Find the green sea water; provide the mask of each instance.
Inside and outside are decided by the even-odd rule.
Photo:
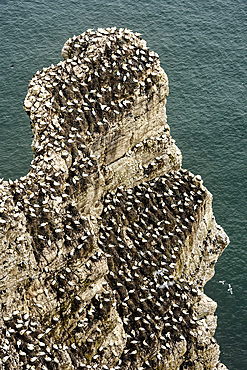
[[[23,0],[0,0],[0,177],[15,179],[27,173],[32,159],[31,143],[32,137],[29,120],[22,107],[23,101],[27,92],[27,85],[33,74],[45,66],[58,63],[61,59],[61,49],[65,41],[70,37],[82,33],[85,29],[111,26],[126,27],[141,33],[151,49],[159,54],[162,66],[168,74],[170,89],[167,105],[168,122],[171,128],[171,132],[183,154],[183,167],[203,177],[205,186],[214,194],[213,207],[217,222],[223,226],[232,241],[217,263],[215,277],[206,285],[205,292],[217,302],[218,327],[216,333],[216,337],[221,347],[221,359],[230,370],[247,370],[247,254],[246,205],[247,122],[246,118],[247,56],[246,46],[247,34],[247,0],[210,0],[206,1],[192,0],[156,0],[142,1],[104,0],[80,1],[58,0],[54,2],[46,0],[33,1]],[[232,296],[227,290],[229,282],[234,290]],[[220,284],[218,280],[226,280],[225,285]]]

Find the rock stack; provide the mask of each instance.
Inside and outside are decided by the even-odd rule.
[[[212,210],[212,196],[203,185],[201,178],[181,168],[181,154],[170,134],[166,119],[167,76],[160,66],[158,55],[150,50],[139,34],[115,28],[89,30],[68,40],[61,51],[64,61],[36,73],[30,81],[24,107],[30,118],[34,137],[32,145],[34,156],[29,173],[15,181],[0,181],[0,288],[1,292],[0,335],[0,369],[56,369],[61,370],[84,369],[140,369],[227,369],[219,360],[219,347],[213,336],[216,328],[215,303],[203,293],[203,286],[214,275],[214,265],[228,243],[228,239],[222,228],[216,224]]]

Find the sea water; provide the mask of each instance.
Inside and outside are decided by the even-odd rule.
[[[230,370],[247,370],[247,265],[246,194],[247,161],[246,132],[246,98],[247,74],[246,70],[247,54],[246,50],[247,30],[247,0],[209,0],[205,1],[191,0],[89,0],[78,1],[68,0],[57,0],[53,2],[49,0],[0,0],[0,177],[14,179],[24,175],[29,171],[32,158],[31,144],[32,136],[29,120],[22,107],[29,81],[35,72],[51,64],[57,64],[61,59],[61,48],[68,38],[81,33],[90,28],[114,26],[128,28],[141,33],[151,49],[159,54],[161,63],[169,78],[170,92],[167,103],[168,122],[171,128],[171,132],[183,154],[183,167],[203,177],[205,186],[214,194],[213,208],[217,222],[223,227],[232,241],[217,263],[215,276],[205,287],[205,292],[217,302],[218,327],[215,335],[221,348],[221,359]],[[228,290],[228,283],[232,285],[233,295]],[[225,279],[225,284],[218,283]]]

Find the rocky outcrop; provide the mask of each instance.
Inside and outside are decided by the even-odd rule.
[[[24,107],[31,120],[34,156],[29,173],[18,180],[0,181],[0,288],[1,292],[0,369],[225,369],[219,360],[219,347],[213,336],[216,328],[216,303],[204,294],[203,287],[213,275],[216,261],[228,243],[228,239],[222,228],[215,222],[212,210],[212,196],[203,185],[201,178],[181,168],[181,154],[170,134],[166,119],[167,76],[160,66],[158,55],[150,51],[140,35],[124,29],[109,28],[88,31],[67,41],[62,50],[64,61],[36,73],[29,84]]]

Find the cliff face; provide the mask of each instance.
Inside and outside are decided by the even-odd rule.
[[[31,120],[34,156],[29,173],[17,181],[0,182],[0,286],[1,292],[0,369],[227,369],[219,362],[219,347],[213,336],[216,328],[216,303],[204,294],[203,286],[214,275],[214,265],[228,243],[228,239],[222,228],[216,224],[212,210],[212,196],[203,185],[201,178],[181,168],[181,154],[170,134],[170,129],[166,122],[166,98],[168,94],[168,79],[159,64],[158,55],[150,51],[140,36],[127,30],[112,28],[107,30],[88,31],[67,41],[62,51],[64,61],[36,73],[29,84],[24,106]]]

